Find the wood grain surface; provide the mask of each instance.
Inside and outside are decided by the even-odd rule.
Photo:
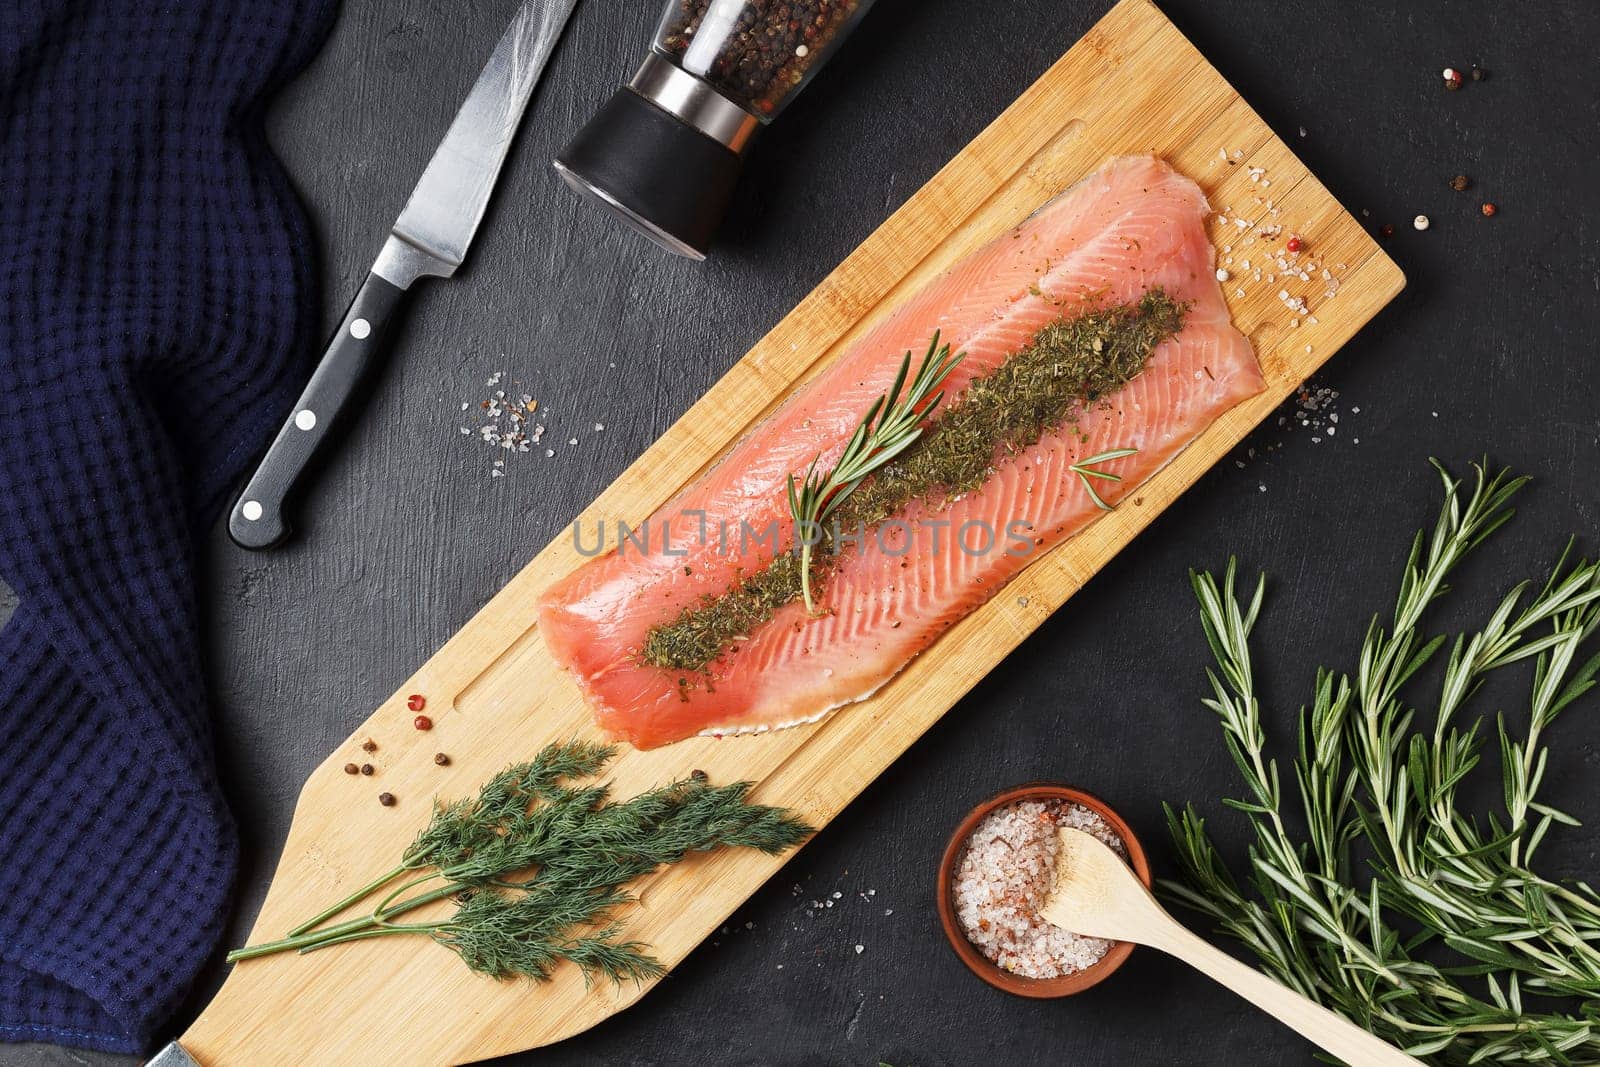
[[[607,1023],[503,1065],[966,1065],[1313,1064],[1306,1044],[1162,954],[1138,949],[1112,980],[1068,1002],[1025,1002],[983,986],[950,951],[934,914],[934,873],[950,832],[976,802],[1023,780],[1063,780],[1102,795],[1138,830],[1158,876],[1175,874],[1160,804],[1193,801],[1208,813],[1225,854],[1242,861],[1248,828],[1217,801],[1240,787],[1212,714],[1200,706],[1207,656],[1185,570],[1239,561],[1272,577],[1256,650],[1266,732],[1285,756],[1317,663],[1348,669],[1369,615],[1389,605],[1411,533],[1433,517],[1437,486],[1428,455],[1460,467],[1484,453],[1536,476],[1513,526],[1465,573],[1439,627],[1470,624],[1512,580],[1536,576],[1570,533],[1597,547],[1600,363],[1588,356],[1600,318],[1600,136],[1589,69],[1600,13],[1589,0],[1484,1],[1161,0],[1161,6],[1366,226],[1396,225],[1384,247],[1407,271],[1409,287],[1316,376],[1330,397],[1321,427],[1299,425],[1295,403],[1280,408],[1045,623],[644,999]],[[663,255],[570,196],[548,160],[638,62],[657,13],[653,3],[581,5],[541,88],[487,222],[459,279],[424,292],[371,404],[304,504],[300,539],[271,555],[244,554],[214,532],[205,589],[219,756],[245,848],[229,945],[246,939],[287,834],[300,786],[334,747],[835,266],[1093,25],[1110,2],[880,0],[851,43],[760,141],[712,260],[697,267]],[[330,331],[518,0],[346,0],[324,52],[272,109],[271,135],[314,220]],[[1550,873],[1592,879],[1600,868],[1600,718],[1585,700],[1554,730],[1547,798],[1586,819],[1541,846]],[[497,369],[522,382],[548,408],[555,457],[533,456],[491,480],[487,450],[457,433],[459,409]],[[6,1067],[127,1066],[131,1058],[37,1045],[0,1047]],[[1477,711],[1526,708],[1525,676],[1509,676],[1480,694]],[[1448,94],[1438,70],[1475,63],[1492,76]],[[172,1033],[196,1015],[229,970],[217,961]],[[1456,195],[1446,183],[1464,172],[1474,188]],[[376,782],[351,804],[376,806]]]
[[[1302,234],[1342,282],[1336,298],[1322,299],[1322,279],[1290,286],[1313,297],[1316,315],[1290,314],[1279,297],[1282,283],[1249,281],[1246,296],[1230,301],[1236,323],[1255,341],[1269,386],[1219,420],[1124,506],[1033,565],[1001,595],[961,623],[878,695],[810,727],[755,737],[692,740],[648,753],[625,749],[607,773],[624,797],[699,767],[717,781],[755,780],[757,799],[794,808],[823,826],[975,684],[1400,290],[1401,272],[1227,83],[1147,0],[1123,0],[1011,107],[839,266],[586,510],[581,521],[641,520],[714,461],[801,382],[928,281],[1115,154],[1153,151],[1200,181],[1223,214],[1214,239],[1266,257],[1270,243],[1252,240],[1228,215]],[[387,867],[426,821],[434,795],[461,796],[502,766],[553,741],[594,732],[577,690],[549,658],[533,622],[538,592],[582,561],[569,536],[559,536],[317,769],[303,790],[285,849],[251,940],[270,940]],[[182,1041],[204,1066],[348,1061],[360,1054],[396,1064],[459,1063],[559,1041],[630,1005],[654,984],[590,985],[570,966],[536,989],[473,975],[445,950],[420,939],[349,946],[304,957],[288,954],[240,964]],[[781,866],[784,859],[730,851],[691,859],[639,882],[639,903],[622,913],[630,931],[669,966],[681,960]],[[415,732],[404,703],[408,693],[426,693],[434,730]],[[368,759],[379,767],[376,779],[346,776],[343,764]],[[401,798],[392,809],[364,803],[375,785]],[[1257,192],[1263,171],[1271,176],[1272,217]],[[451,753],[449,768],[434,765],[435,750]],[[370,757],[358,746],[368,737],[378,744]]]

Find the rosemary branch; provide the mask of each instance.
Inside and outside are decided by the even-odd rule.
[[[1510,501],[1526,480],[1478,468],[1470,490],[1440,466],[1445,502],[1432,533],[1418,533],[1406,564],[1393,618],[1370,624],[1353,674],[1318,669],[1311,704],[1301,709],[1295,770],[1305,834],[1291,831],[1277,762],[1268,755],[1248,641],[1263,602],[1264,580],[1242,606],[1231,562],[1220,584],[1210,573],[1193,575],[1203,626],[1216,662],[1207,706],[1217,713],[1246,794],[1223,802],[1247,815],[1252,829],[1248,884],[1233,878],[1194,807],[1167,813],[1186,879],[1162,885],[1167,895],[1205,915],[1251,950],[1275,977],[1419,1056],[1441,1064],[1530,1062],[1557,1065],[1600,1062],[1600,896],[1585,884],[1549,880],[1528,865],[1552,825],[1576,820],[1536,799],[1548,758],[1542,731],[1596,684],[1600,657],[1580,654],[1600,622],[1600,566],[1562,553],[1544,585],[1518,584],[1502,599],[1479,632],[1448,638],[1423,632],[1424,615],[1447,592],[1447,579],[1463,559],[1511,518]],[[1488,739],[1481,720],[1462,726],[1464,708],[1489,673],[1527,660],[1533,675],[1527,733],[1515,738],[1503,715],[1497,724],[1504,811],[1477,816],[1461,810],[1458,792],[1481,762]],[[1431,729],[1422,727],[1405,693],[1448,643]]]
[[[785,810],[748,803],[749,782],[714,787],[699,773],[623,802],[610,802],[608,786],[569,784],[597,774],[616,751],[608,746],[573,742],[548,746],[534,760],[508,768],[484,784],[477,797],[439,806],[395,868],[276,940],[232,951],[230,963],[285,951],[309,952],[353,941],[398,935],[425,935],[457,952],[470,968],[499,978],[524,977],[543,981],[563,959],[579,965],[586,977],[599,973],[615,981],[649,979],[663,971],[642,943],[624,938],[622,925],[604,918],[612,909],[631,900],[624,887],[630,882],[691,852],[743,846],[776,855],[800,842],[812,830]],[[400,923],[400,917],[450,898],[458,905],[448,918]],[[376,897],[368,912],[337,922],[333,919]]]
[[[952,356],[948,345],[940,346],[940,333],[936,331],[903,399],[900,395],[910,371],[912,353],[907,350],[889,392],[876,399],[852,435],[834,468],[826,473],[817,470],[820,454],[813,459],[801,483],[792,473],[787,482],[788,501],[800,550],[800,567],[803,598],[808,612],[816,611],[811,588],[811,563],[813,550],[821,538],[825,521],[870,475],[910,447],[922,435],[921,420],[941,402],[944,394],[935,392],[963,357],[963,353]]]

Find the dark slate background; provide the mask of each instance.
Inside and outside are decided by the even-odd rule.
[[[1411,280],[1406,292],[1332,361],[1318,381],[1340,392],[1336,436],[1263,427],[1251,443],[1270,454],[1220,464],[754,897],[732,924],[633,1009],[587,1034],[515,1063],[895,1064],[1311,1062],[1304,1044],[1183,968],[1140,950],[1114,981],[1076,1000],[1038,1003],[1009,998],[977,982],[947,948],[933,912],[933,873],[947,834],[970,805],[1005,786],[1041,777],[1079,784],[1111,800],[1170,873],[1160,801],[1200,801],[1235,846],[1240,823],[1216,802],[1237,784],[1211,715],[1200,706],[1205,654],[1184,572],[1239,557],[1274,578],[1258,641],[1271,731],[1282,740],[1319,661],[1348,667],[1369,614],[1389,603],[1411,531],[1433,518],[1438,490],[1429,455],[1461,468],[1483,453],[1537,477],[1517,524],[1464,573],[1462,606],[1480,608],[1501,585],[1539,572],[1570,532],[1596,546],[1600,291],[1594,43],[1600,16],[1588,1],[1363,3],[1167,0],[1163,7],[1350,209],[1398,227],[1388,246]],[[262,895],[300,784],[310,769],[803,295],[1090,26],[1106,3],[881,0],[854,40],[759,146],[714,260],[699,266],[661,254],[562,189],[547,161],[643,54],[653,3],[582,5],[551,68],[466,271],[425,293],[369,410],[303,510],[303,537],[282,552],[251,556],[214,537],[208,598],[222,760],[248,845],[233,939],[241,939]],[[272,134],[317,223],[331,329],[515,4],[515,0],[350,0],[323,54],[276,106]],[[458,433],[460,401],[478,401],[492,372],[505,369],[542,402],[558,456],[514,456],[505,479],[489,478],[489,450]],[[1549,796],[1600,823],[1591,784],[1600,763],[1600,723],[1593,698],[1555,729]],[[1565,832],[1545,857],[1558,873],[1596,875],[1600,831]],[[32,1064],[123,1062],[114,1057],[5,1048],[0,1060]],[[1477,62],[1492,77],[1447,94],[1439,70]],[[1480,701],[1482,710],[1526,706],[1519,680]],[[806,904],[838,890],[842,899],[812,916]],[[1446,187],[1457,172],[1476,180],[1469,194]]]

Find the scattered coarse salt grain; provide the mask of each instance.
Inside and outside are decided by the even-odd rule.
[[[1039,913],[1053,888],[1059,844],[1056,829],[1062,825],[1087,831],[1124,855],[1126,848],[1106,820],[1086,807],[1058,800],[1038,801],[1023,800],[997,809],[980,821],[971,834],[953,880],[954,907],[963,933],[982,954],[1004,970],[1027,978],[1056,978],[1081,971],[1101,959],[1110,948],[1110,941],[1077,935],[1048,923]]]
[[[1229,271],[1225,268],[1219,267],[1215,272],[1216,279],[1220,282],[1225,282],[1229,280],[1231,276]]]
[[[1428,229],[1430,225],[1430,219],[1425,215],[1418,214],[1414,219],[1413,224],[1414,228],[1419,231],[1424,231]]]
[[[459,435],[477,439],[478,443],[493,450],[498,457],[508,453],[530,453],[542,443],[547,428],[545,424],[536,422],[533,416],[541,410],[540,402],[529,393],[513,394],[506,391],[515,388],[521,383],[509,380],[507,373],[500,370],[484,382],[490,391],[485,399],[461,401],[459,408],[461,412],[477,411],[476,426],[458,426]],[[496,459],[490,471],[490,478],[506,477],[509,468],[504,459]],[[593,424],[595,432],[604,432],[605,425],[597,420]],[[555,457],[555,449],[546,447],[543,451],[546,458]],[[570,446],[577,446],[580,440],[575,435],[567,440]],[[542,413],[548,418],[550,412],[546,408]]]

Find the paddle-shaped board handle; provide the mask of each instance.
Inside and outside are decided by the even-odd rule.
[[[360,388],[378,362],[382,344],[392,328],[405,292],[376,274],[369,275],[351,305],[301,396],[229,515],[228,532],[233,541],[245,549],[264,550],[282,543],[292,531],[285,512],[322,445],[355,408]]]

